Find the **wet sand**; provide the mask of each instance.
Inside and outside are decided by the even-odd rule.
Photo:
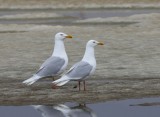
[[[68,102],[82,102],[89,103],[132,98],[151,97],[160,96],[160,58],[159,52],[160,48],[160,35],[159,31],[160,27],[160,14],[155,14],[137,15],[126,17],[121,17],[109,18],[82,20],[71,22],[76,25],[69,26],[32,24],[0,24],[0,58],[1,62],[0,67],[0,105],[19,105],[42,104],[52,104]],[[64,41],[69,58],[69,67],[82,58],[84,51],[86,42],[91,39],[96,39],[105,43],[104,47],[100,46],[95,48],[97,63],[97,68],[96,73],[87,80],[87,91],[78,92],[78,89],[72,89],[76,82],[72,82],[58,89],[51,89],[52,78],[44,79],[36,83],[30,87],[25,86],[21,82],[31,76],[39,67],[43,61],[51,55],[53,46],[53,36],[60,31],[73,35],[74,39]]]

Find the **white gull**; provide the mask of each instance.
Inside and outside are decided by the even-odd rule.
[[[30,78],[22,82],[25,83],[23,84],[30,85],[34,83],[38,80],[46,77],[53,77],[58,75],[62,73],[66,68],[68,64],[68,57],[65,50],[64,41],[67,38],[72,38],[72,36],[66,34],[61,32],[60,32],[55,35],[55,44],[53,52],[51,57],[50,57],[44,62],[36,73]]]
[[[85,83],[85,79],[92,74],[93,74],[96,68],[96,61],[94,51],[94,46],[99,45],[104,45],[104,44],[95,40],[90,40],[86,45],[86,49],[83,59],[79,62],[73,65],[61,78],[57,80],[52,82],[53,84],[52,88],[56,88],[57,86],[61,86],[65,84],[70,81],[78,81],[79,89],[80,91],[80,82],[83,81],[84,86],[84,90],[86,90]]]

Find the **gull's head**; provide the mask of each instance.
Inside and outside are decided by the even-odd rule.
[[[90,40],[89,42],[88,40],[87,46],[93,47],[97,45],[105,45],[101,42],[99,42],[95,40]]]
[[[55,36],[55,40],[62,40],[62,41],[67,38],[72,38],[72,36],[66,34],[61,32],[57,33]]]

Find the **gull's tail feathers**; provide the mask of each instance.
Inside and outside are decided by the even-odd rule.
[[[41,77],[37,75],[33,75],[32,77],[22,82],[23,83],[29,86],[30,85],[31,85],[41,78]]]
[[[65,75],[63,76],[59,79],[52,82],[54,84],[52,85],[56,87],[57,86],[62,86],[66,84],[66,83],[70,81],[69,77]]]

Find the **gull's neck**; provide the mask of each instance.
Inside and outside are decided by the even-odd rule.
[[[66,59],[64,58],[68,58],[65,50],[64,42],[61,40],[56,40],[55,38],[55,42],[54,49],[52,55],[53,56],[55,56],[60,57]]]
[[[94,51],[94,47],[88,46],[86,46],[86,48],[84,56],[82,60],[83,61],[87,62],[92,65],[95,65],[96,63]]]

